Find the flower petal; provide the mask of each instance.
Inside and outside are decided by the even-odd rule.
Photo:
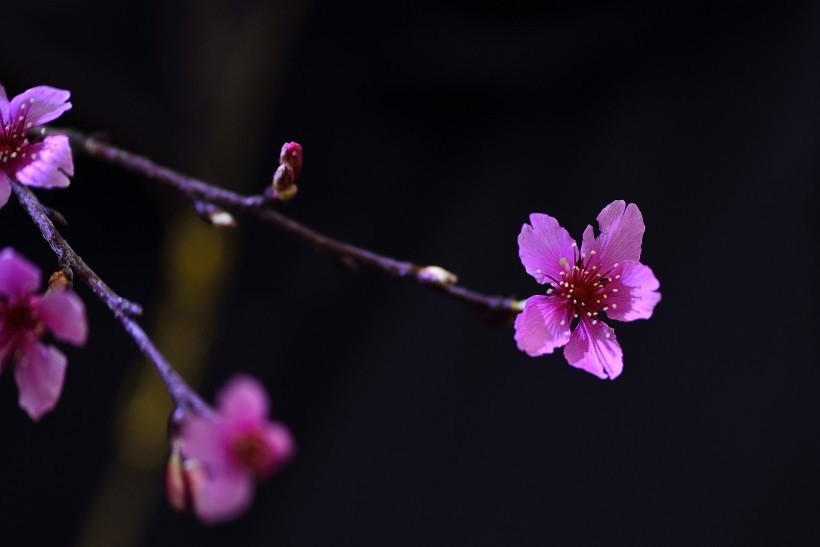
[[[575,249],[573,240],[565,229],[561,227],[555,218],[545,214],[535,213],[530,215],[530,224],[524,224],[518,237],[519,255],[526,271],[542,284],[549,282],[549,277],[556,280],[560,280],[560,272],[567,271],[574,265]]]
[[[236,517],[248,509],[253,500],[253,482],[248,474],[235,472],[216,474],[206,483],[204,487],[194,492],[193,503],[195,511],[200,519],[204,522],[210,524],[227,521]]]
[[[80,346],[85,344],[88,331],[84,305],[82,301],[73,291],[51,291],[44,295],[36,307],[39,315],[53,335],[59,339]]]
[[[553,298],[541,295],[531,296],[526,302],[523,310],[515,319],[515,338],[518,348],[533,357],[551,353],[557,348],[563,346],[568,343],[570,335],[568,314],[562,306]]]
[[[4,333],[0,329],[0,375],[4,371],[12,356],[16,346],[16,341],[14,336],[8,337],[7,338],[3,336]]]
[[[18,254],[11,247],[6,247],[0,253],[0,295],[8,297],[26,295],[36,290],[40,282],[40,269],[23,257]]]
[[[15,378],[19,392],[19,404],[29,415],[35,421],[39,421],[43,415],[54,408],[58,401],[61,393],[64,381],[67,361],[65,355],[52,346],[45,346],[39,343],[30,345],[23,350],[22,355],[15,367]]]
[[[43,188],[66,187],[70,184],[69,176],[73,176],[74,172],[73,160],[68,137],[64,135],[47,136],[42,142],[35,143],[29,146],[29,152],[25,158],[19,159],[16,165],[17,170],[14,177],[21,183],[30,186]]]
[[[573,332],[564,350],[564,355],[570,365],[584,370],[602,379],[614,379],[621,374],[623,367],[623,354],[612,329],[602,321],[597,321],[594,326],[591,320],[583,318]]]
[[[639,208],[634,204],[627,205],[623,200],[617,200],[606,206],[597,217],[600,230],[599,236],[595,239],[592,228],[588,226],[584,233],[582,247],[582,252],[590,257],[593,250],[597,255],[595,263],[605,272],[616,263],[627,260],[640,261],[642,238],[645,230],[645,226]]]
[[[291,460],[295,454],[295,442],[288,428],[283,424],[279,422],[266,423],[265,434],[265,438],[269,450],[273,456],[268,473],[272,473]]]
[[[217,397],[217,402],[220,413],[230,420],[247,420],[254,421],[263,420],[267,417],[269,410],[269,402],[267,394],[263,386],[256,380],[250,376],[238,375],[231,380],[220,392]]]
[[[10,180],[4,172],[0,172],[0,208],[2,208],[7,202],[10,196],[11,191]]]
[[[625,261],[612,271],[611,276],[620,275],[620,279],[614,279],[609,286],[610,291],[617,289],[617,293],[610,292],[608,301],[609,309],[606,313],[609,318],[621,321],[632,321],[638,319],[648,319],[652,314],[654,308],[661,299],[661,294],[657,291],[659,287],[659,282],[650,268],[638,262],[632,261]]]
[[[209,467],[218,472],[231,466],[228,450],[224,444],[223,433],[224,423],[201,417],[193,417],[184,421],[180,437],[183,443],[183,452],[185,457],[202,461]]]
[[[10,104],[11,123],[15,124],[23,115],[26,128],[38,126],[50,122],[72,107],[71,103],[67,102],[71,92],[47,86],[38,86],[28,90],[13,98]]]
[[[4,115],[7,111],[9,106],[9,102],[7,94],[3,85],[0,83],[0,119],[4,119]]]

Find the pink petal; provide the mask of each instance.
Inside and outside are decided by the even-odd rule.
[[[37,305],[37,312],[48,328],[55,337],[78,346],[84,345],[86,340],[88,331],[84,305],[80,298],[72,291],[51,291],[44,295]]]
[[[565,229],[561,227],[556,219],[546,214],[534,213],[530,215],[530,224],[524,224],[518,237],[519,255],[526,271],[542,284],[549,282],[549,277],[555,280],[560,280],[560,272],[567,271],[574,265],[575,249],[573,240]]]
[[[11,123],[16,125],[20,116],[24,116],[24,121],[26,128],[30,123],[34,127],[50,122],[72,107],[71,103],[67,102],[71,92],[47,86],[38,86],[28,90],[13,98],[10,104]]]
[[[6,247],[0,253],[0,295],[8,297],[26,295],[36,290],[40,282],[40,269],[26,259],[19,255],[11,247]]]
[[[11,353],[14,348],[14,338],[12,338],[4,344],[0,344],[0,375],[4,371],[7,363],[11,355]]]
[[[199,518],[205,523],[212,524],[227,521],[238,516],[249,508],[253,500],[253,482],[248,474],[233,472],[229,473],[215,474],[209,482],[202,488],[195,492],[193,499],[194,508]]]
[[[17,161],[15,177],[20,183],[30,186],[43,188],[66,187],[71,183],[69,177],[74,174],[73,160],[69,143],[68,137],[64,135],[47,136],[42,142],[35,143],[29,146],[27,156]]]
[[[648,319],[652,314],[654,308],[661,299],[661,295],[657,291],[659,287],[659,282],[650,268],[638,262],[632,261],[624,261],[610,275],[620,275],[620,279],[616,279],[609,285],[609,289],[618,289],[617,293],[609,293],[607,317],[621,321],[632,321],[638,319]]]
[[[614,379],[621,374],[623,367],[622,351],[615,337],[614,330],[600,320],[594,326],[588,318],[583,318],[573,332],[564,350],[564,355],[570,365],[584,370],[602,379]]]
[[[60,351],[53,347],[40,344],[32,344],[23,350],[23,354],[16,364],[15,369],[15,377],[19,392],[19,404],[29,415],[35,421],[39,421],[43,415],[54,408],[58,401],[61,393],[64,381],[67,361],[65,356]]]
[[[556,299],[541,295],[537,295],[529,298],[526,302],[523,310],[515,319],[515,338],[518,348],[533,357],[551,353],[557,348],[566,345],[570,338],[569,317],[564,307],[557,303]]]
[[[223,436],[223,430],[226,425],[222,422],[216,422],[206,418],[194,417],[184,421],[180,438],[183,443],[183,450],[185,457],[203,461],[207,466],[217,470],[222,470],[232,465],[227,448],[224,443]]]
[[[600,230],[599,236],[595,239],[592,228],[588,226],[584,233],[582,247],[582,252],[589,257],[594,250],[597,255],[595,264],[599,265],[600,270],[606,271],[616,263],[627,260],[640,261],[642,238],[645,230],[645,226],[639,208],[634,204],[627,205],[623,200],[617,200],[606,206],[597,217]]]
[[[295,442],[289,430],[284,424],[277,422],[273,422],[266,425],[265,433],[265,437],[270,451],[273,455],[270,472],[273,472],[293,458],[295,454]]]
[[[9,106],[9,102],[7,94],[4,87],[0,83],[0,119],[3,119],[5,114],[7,111]]]
[[[7,202],[10,196],[11,191],[10,180],[6,174],[0,171],[0,208],[2,208]]]
[[[231,380],[220,392],[217,397],[217,402],[220,413],[231,421],[240,420],[258,421],[266,418],[269,411],[269,402],[267,394],[263,386],[256,380],[249,376],[239,375]]]

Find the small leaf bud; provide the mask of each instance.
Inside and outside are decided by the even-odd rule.
[[[458,280],[456,275],[438,266],[431,265],[429,266],[420,267],[417,271],[417,278],[423,283],[442,286],[447,286],[455,284]]]

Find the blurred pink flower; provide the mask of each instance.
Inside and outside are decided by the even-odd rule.
[[[52,290],[43,295],[32,294],[40,284],[40,270],[9,247],[0,252],[0,373],[14,362],[15,379],[19,390],[19,404],[35,422],[56,405],[61,394],[66,368],[66,357],[54,347],[40,342],[47,330],[56,338],[80,347],[86,342],[87,328],[84,305],[75,293],[65,290]]]
[[[26,134],[34,128],[50,122],[72,107],[68,101],[70,92],[47,86],[40,86],[32,88],[15,97],[10,102],[4,88],[0,84],[0,208],[6,203],[10,194],[10,179],[14,179],[25,185],[44,188],[67,187],[74,172],[73,162],[68,137],[61,135],[49,136],[38,142],[30,142]]]
[[[203,522],[213,523],[232,519],[246,510],[253,501],[254,479],[267,479],[294,456],[295,444],[287,427],[282,423],[268,421],[269,403],[265,390],[256,380],[246,376],[237,376],[218,393],[218,416],[216,420],[199,416],[190,417],[183,421],[180,437],[184,459],[190,472],[186,473],[190,495],[196,513]],[[207,479],[201,479],[203,470]]]
[[[597,217],[600,233],[596,238],[590,225],[584,232],[580,254],[575,242],[553,216],[535,213],[530,216],[530,224],[524,224],[518,239],[520,257],[527,272],[540,283],[551,285],[544,295],[536,295],[529,298],[515,322],[515,339],[520,350],[532,357],[551,353],[557,348],[565,346],[564,355],[570,365],[587,371],[602,379],[615,379],[623,370],[623,353],[612,329],[598,315],[604,312],[609,319],[624,321],[649,318],[660,299],[659,284],[651,269],[639,262],[643,235],[645,228],[638,206],[618,200],[607,205]]]

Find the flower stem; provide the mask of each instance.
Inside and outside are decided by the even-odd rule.
[[[328,253],[346,264],[367,266],[438,290],[466,304],[494,322],[508,323],[521,311],[523,303],[513,298],[481,294],[457,285],[455,275],[435,266],[425,266],[384,256],[326,236],[274,210],[274,202],[266,196],[245,196],[207,183],[157,164],[145,157],[127,151],[75,130],[49,128],[45,134],[68,136],[73,149],[95,159],[137,174],[175,190],[194,204],[205,202],[222,208],[233,213],[245,215],[272,226],[322,252]]]
[[[56,255],[61,268],[68,268],[85,283],[100,300],[108,307],[140,349],[152,363],[165,384],[176,406],[189,409],[199,414],[212,415],[213,411],[201,398],[182,378],[165,358],[134,318],[142,313],[140,306],[123,298],[113,291],[79,256],[55,227],[48,214],[47,210],[33,193],[25,186],[15,181],[11,181],[11,188],[20,202]]]

